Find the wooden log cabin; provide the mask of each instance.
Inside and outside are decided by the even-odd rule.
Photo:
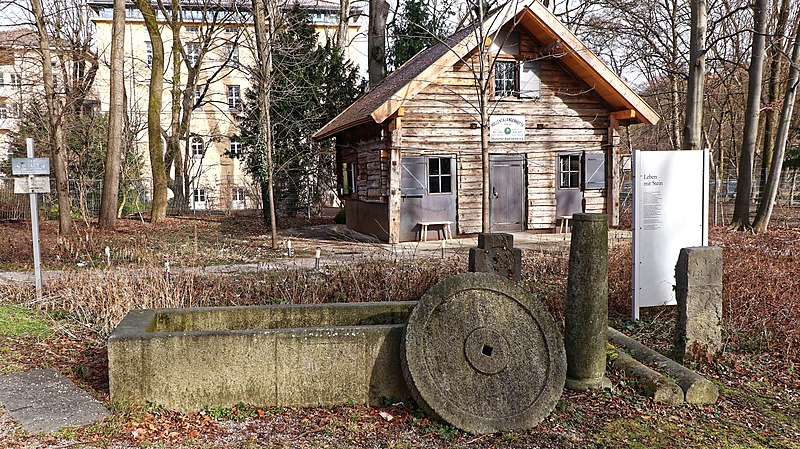
[[[482,53],[489,68],[488,88],[489,132],[490,231],[538,230],[553,231],[561,219],[577,212],[608,212],[612,226],[619,217],[618,166],[619,125],[639,123],[654,124],[660,117],[537,0],[512,1],[488,13],[482,35],[474,25],[417,54],[316,133],[315,139],[336,138],[337,175],[348,227],[391,243],[421,239],[422,229],[438,234],[435,224],[450,222],[458,234],[481,233],[482,177],[481,127],[477,70]],[[484,51],[478,51],[480,36],[486,36]]]

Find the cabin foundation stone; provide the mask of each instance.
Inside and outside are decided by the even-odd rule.
[[[676,267],[676,297],[678,305],[678,319],[674,339],[674,348],[673,353],[676,360],[681,361],[685,359],[697,360],[714,356],[722,347],[722,249],[718,247],[692,247],[681,249]]]
[[[522,250],[513,247],[513,235],[506,233],[481,233],[478,237],[478,247],[469,249],[469,272],[480,272],[493,273],[513,281],[519,281],[521,278],[521,260]]]

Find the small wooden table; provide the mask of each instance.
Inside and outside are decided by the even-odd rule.
[[[450,225],[453,224],[453,221],[425,221],[423,222],[418,222],[420,229],[420,241],[427,241],[427,234],[429,226],[442,226],[443,238],[445,240],[452,239],[452,233],[451,235]],[[438,237],[438,230],[437,235]]]
[[[566,216],[561,216],[558,218],[560,222],[560,233],[563,233],[570,230],[570,223],[569,223],[572,217],[571,215],[568,216],[564,215]]]

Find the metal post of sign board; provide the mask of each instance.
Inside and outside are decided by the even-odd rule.
[[[42,300],[42,278],[39,234],[38,211],[38,201],[36,193],[30,193],[31,228],[32,232],[33,250],[36,293],[37,300]],[[28,158],[34,158],[34,141],[31,137],[26,139],[27,155]],[[34,181],[34,175],[29,173],[28,177],[29,185],[33,185]]]

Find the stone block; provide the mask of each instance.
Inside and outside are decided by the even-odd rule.
[[[678,305],[678,318],[674,338],[673,354],[676,360],[681,361],[685,359],[693,360],[708,359],[718,353],[722,347],[722,249],[718,247],[693,247],[681,249],[676,267],[676,297]]]
[[[480,233],[478,239],[478,248],[471,248],[469,252],[469,272],[483,272],[496,274],[504,278],[514,281],[519,281],[521,278],[521,264],[522,250],[513,248],[513,235],[505,233]]]
[[[506,233],[480,233],[478,236],[478,247],[485,249],[509,249],[513,248],[513,235]]]
[[[230,406],[240,402],[262,405],[332,405],[352,402],[378,404],[382,398],[405,398],[409,395],[402,376],[399,353],[403,329],[415,302],[364,303],[145,310],[130,311],[110,337],[108,347],[110,392],[113,400],[142,404],[149,402],[182,411],[196,411],[208,406]]]

